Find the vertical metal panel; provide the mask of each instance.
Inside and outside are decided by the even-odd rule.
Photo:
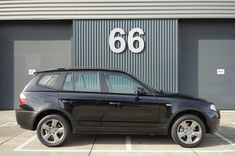
[[[178,20],[157,20],[153,19],[151,20],[74,20],[73,29],[74,37],[73,39],[75,56],[74,59],[75,66],[100,67],[117,68],[129,72],[134,75],[152,85],[154,88],[169,91],[178,91],[178,51],[177,47],[178,33]],[[118,54],[111,51],[109,45],[109,37],[110,31],[114,28],[121,28],[127,33],[122,37],[127,41],[129,31],[134,28],[141,28],[145,33],[143,37],[145,44],[144,50],[140,53],[136,54],[129,51],[128,46],[126,48],[122,53]]]

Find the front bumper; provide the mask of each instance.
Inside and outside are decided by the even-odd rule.
[[[209,131],[210,133],[214,133],[218,130],[220,122],[221,114],[220,116],[220,111],[217,111],[212,114],[210,114],[210,117],[207,121],[207,125],[209,126]]]
[[[21,109],[17,109],[16,112],[16,118],[17,122],[20,126],[21,127],[25,129],[32,130],[34,130],[34,119],[36,112],[34,111],[25,110]]]

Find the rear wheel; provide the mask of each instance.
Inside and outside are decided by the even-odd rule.
[[[184,115],[176,120],[173,125],[171,131],[171,135],[174,141],[183,147],[189,148],[198,146],[198,145],[202,143],[205,138],[206,130],[205,125],[200,118],[194,115]]]
[[[54,115],[49,115],[43,118],[39,123],[37,127],[37,136],[41,143],[47,146],[52,147],[59,146],[63,144],[69,136],[71,132],[70,128],[67,122],[63,117],[59,115],[53,114]]]

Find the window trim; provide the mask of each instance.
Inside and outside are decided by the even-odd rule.
[[[99,76],[100,74],[100,88],[102,93],[108,93],[108,88],[107,84],[105,80],[105,71],[100,71],[99,74],[100,72]]]

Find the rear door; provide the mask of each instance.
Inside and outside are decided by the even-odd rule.
[[[65,109],[71,113],[74,118],[80,126],[100,126],[103,115],[107,108],[108,107],[104,105],[104,101],[105,95],[100,92],[100,85],[99,72],[95,71],[79,71],[75,72],[67,73],[62,87],[62,91],[59,95],[60,102],[63,104]]]

